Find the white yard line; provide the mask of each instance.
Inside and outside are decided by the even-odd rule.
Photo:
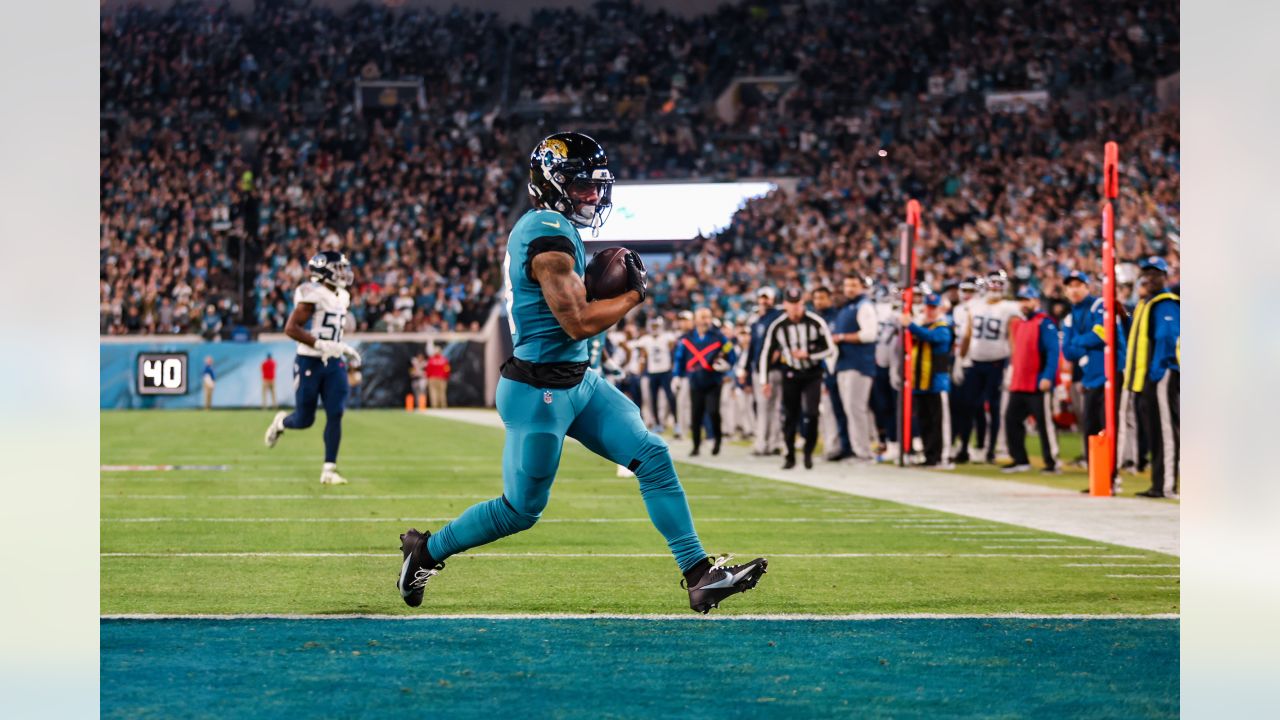
[[[264,552],[102,552],[99,557],[112,558],[329,558],[338,557],[361,558],[403,558],[401,553],[337,552],[268,551]],[[977,553],[904,552],[900,553],[761,553],[768,558],[830,559],[878,558],[1001,558],[1024,559],[1064,559],[1099,558],[1096,554]],[[660,553],[567,553],[529,552],[519,553],[485,552],[459,554],[452,559],[570,558],[669,558],[670,554]],[[1143,555],[1107,554],[1107,558],[1143,558]],[[757,553],[743,552],[740,556],[753,556]]]
[[[454,517],[175,517],[107,517],[100,519],[104,523],[331,523],[429,522],[450,522]],[[875,518],[808,518],[802,517],[780,518],[710,518],[698,517],[697,523],[773,523],[796,524],[818,523],[825,524],[861,524],[886,522]],[[640,518],[542,518],[538,523],[584,523],[588,524],[635,523],[651,523],[650,517]]]
[[[1180,566],[1176,564],[1140,563],[1069,563],[1061,565],[1064,567],[1110,567],[1133,568],[1176,568]]]
[[[295,614],[103,614],[99,619],[109,621],[129,620],[160,621],[185,620],[381,620],[422,622],[429,621],[490,620],[500,621],[517,620],[618,620],[657,621],[680,620],[697,622],[734,621],[867,621],[890,620],[955,620],[959,619],[996,620],[1179,620],[1180,614],[1044,614],[1014,613],[970,614],[916,613],[890,614],[848,614],[838,615],[792,614],[701,615],[693,613],[676,614],[558,613],[524,613],[434,615],[344,614],[309,615]]]
[[[1043,550],[1087,550],[1106,551],[1105,546],[1097,545],[985,545],[981,547],[986,550],[997,549],[1020,549]]]
[[[1157,575],[1135,574],[1109,574],[1105,577],[1112,578],[1141,579],[1178,579],[1180,576],[1176,574],[1172,575]]]
[[[1052,538],[1011,538],[1001,537],[997,541],[1012,543],[1061,543],[1066,541],[1062,539]],[[992,540],[981,538],[959,537],[958,540],[969,542],[989,542]]]
[[[950,536],[956,538],[961,538],[977,536],[1023,536],[1027,534],[1027,530],[934,530],[922,530],[922,532],[928,536]]]

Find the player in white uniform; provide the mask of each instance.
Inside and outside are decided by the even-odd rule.
[[[647,397],[652,419],[651,428],[653,432],[661,434],[665,428],[665,415],[671,415],[678,434],[679,428],[674,393],[672,388],[673,350],[676,336],[665,329],[665,322],[660,318],[656,318],[649,323],[649,332],[633,343],[633,348],[638,349],[644,353],[645,375],[647,383]],[[666,413],[661,408],[659,391],[666,400]]]
[[[877,432],[884,441],[884,448],[878,459],[896,460],[898,454],[897,443],[898,434],[897,419],[898,394],[901,386],[902,355],[900,334],[901,301],[896,289],[879,286],[876,290],[875,308],[877,320],[877,335],[875,352],[876,372],[872,388],[871,405],[876,424]]]
[[[682,422],[692,417],[692,396],[687,377],[673,374],[672,389],[676,399],[674,412],[675,422],[675,429],[674,434],[677,439],[681,437],[682,431]],[[678,314],[677,329],[671,335],[673,350],[680,337],[694,329],[694,312],[685,309]]]
[[[960,354],[972,363],[965,371],[964,385],[969,399],[975,407],[975,417],[985,414],[986,423],[985,434],[979,437],[976,446],[985,448],[986,463],[996,463],[998,446],[1003,439],[1000,426],[1004,405],[1007,400],[1005,374],[1011,352],[1010,337],[1010,323],[1013,318],[1020,317],[1020,309],[1017,303],[1007,299],[1008,277],[1002,270],[987,276],[985,295],[971,305],[969,329],[961,340]],[[960,438],[960,455],[967,456],[968,434]]]
[[[630,323],[625,326],[621,340],[615,343],[624,355],[623,365],[625,373],[620,388],[642,411],[644,407],[642,378],[644,367],[644,355],[639,346],[640,337],[638,328],[635,323]]]
[[[972,432],[976,410],[976,404],[964,382],[966,372],[972,365],[972,359],[962,353],[961,342],[970,332],[974,304],[982,300],[977,296],[985,286],[985,278],[969,277],[958,284],[959,300],[952,309],[952,319],[956,339],[955,357],[952,367],[951,415],[953,427],[953,438],[949,439],[953,446],[951,456],[954,463],[966,463],[970,460],[966,443]],[[978,435],[984,436],[986,424],[984,419]]]
[[[341,438],[341,422],[349,389],[347,362],[357,368],[361,362],[358,352],[342,340],[350,298],[346,288],[353,279],[348,259],[340,252],[326,249],[309,260],[310,281],[299,286],[294,293],[295,306],[286,324],[285,333],[298,344],[294,368],[296,403],[294,413],[278,412],[266,432],[265,444],[273,448],[286,429],[306,429],[314,423],[318,403],[322,400],[326,416],[324,434],[325,456],[320,480],[322,484],[333,485],[348,483],[337,471],[336,461]]]

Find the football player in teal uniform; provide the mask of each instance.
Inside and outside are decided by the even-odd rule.
[[[588,298],[582,276],[587,265],[580,227],[598,231],[610,212],[613,177],[603,147],[581,133],[556,133],[541,141],[531,155],[529,192],[534,206],[511,229],[503,268],[506,302],[513,342],[513,355],[503,366],[495,403],[506,427],[502,496],[474,505],[434,534],[410,529],[401,536],[403,561],[396,587],[411,608],[421,605],[426,582],[442,570],[448,557],[533,527],[547,504],[566,436],[572,437],[597,454],[634,472],[651,521],[666,541],[684,577],[693,611],[706,613],[727,597],[754,587],[768,567],[763,557],[735,567],[727,564],[728,556],[711,560],[702,547],[666,442],[647,428],[636,405],[599,374],[588,372],[588,340],[610,327],[646,298],[647,273],[638,255],[629,251],[625,258],[629,289],[615,298]]]

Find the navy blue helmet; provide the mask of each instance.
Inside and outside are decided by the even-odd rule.
[[[326,249],[311,258],[308,265],[311,280],[328,284],[336,288],[345,288],[353,282],[353,273],[350,264],[344,253]]]

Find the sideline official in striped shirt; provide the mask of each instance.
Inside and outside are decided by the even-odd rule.
[[[799,425],[804,441],[804,463],[806,468],[813,468],[812,455],[817,442],[819,405],[822,379],[826,369],[825,360],[835,357],[836,347],[826,323],[819,315],[805,308],[803,292],[798,288],[789,288],[784,294],[784,313],[772,322],[766,331],[756,379],[762,385],[766,398],[776,390],[768,384],[769,369],[780,369],[782,373],[782,399],[785,458],[784,470],[795,467],[795,437]]]

